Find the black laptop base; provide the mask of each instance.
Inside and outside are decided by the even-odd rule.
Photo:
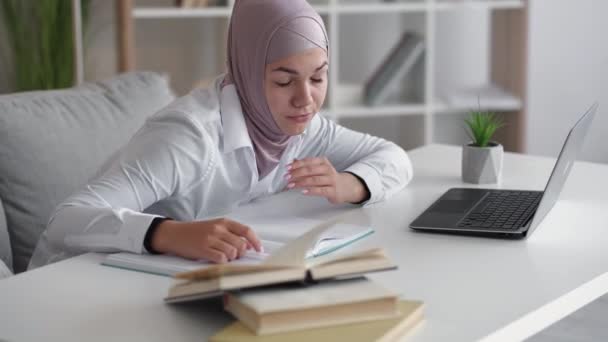
[[[461,188],[452,188],[445,193],[415,220],[411,223],[410,228],[421,231],[466,235],[482,236],[496,238],[520,239],[526,237],[526,233],[543,193],[539,191],[502,190],[492,189]]]
[[[438,235],[447,235],[478,238],[489,239],[518,240],[526,238],[527,229],[519,233],[514,232],[504,233],[497,232],[479,231],[470,231],[454,230],[432,229],[421,229],[410,227],[414,232],[419,234]]]

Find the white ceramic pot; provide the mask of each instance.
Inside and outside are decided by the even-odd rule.
[[[500,181],[502,174],[502,170],[504,151],[502,144],[494,142],[490,142],[488,146],[482,148],[474,146],[470,143],[463,146],[462,157],[462,180],[467,183],[482,184],[496,183]]]

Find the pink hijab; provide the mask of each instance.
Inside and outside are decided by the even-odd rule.
[[[234,83],[241,103],[247,128],[254,148],[259,178],[262,179],[276,167],[291,138],[282,132],[273,118],[265,96],[264,86],[265,66],[281,59],[311,48],[319,47],[328,52],[328,43],[327,34],[322,19],[305,0],[237,0],[234,5],[228,34],[227,57],[227,74],[223,85]]]

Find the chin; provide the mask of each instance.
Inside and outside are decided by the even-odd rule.
[[[302,134],[310,124],[311,120],[310,119],[305,122],[297,123],[296,123],[288,121],[287,120],[283,122],[283,125],[280,125],[281,130],[287,135],[292,136],[294,136]]]
[[[286,135],[293,136],[299,135],[303,133],[307,127],[309,123],[308,121],[307,123],[303,124],[296,124],[298,125],[290,124],[284,125],[281,129]]]

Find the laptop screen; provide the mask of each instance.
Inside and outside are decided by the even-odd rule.
[[[583,143],[598,106],[596,102],[576,123],[567,136],[551,175],[547,184],[542,198],[534,216],[527,235],[530,235],[537,226],[547,214],[554,205],[557,200],[565,182],[575,161],[577,156],[581,150]]]

